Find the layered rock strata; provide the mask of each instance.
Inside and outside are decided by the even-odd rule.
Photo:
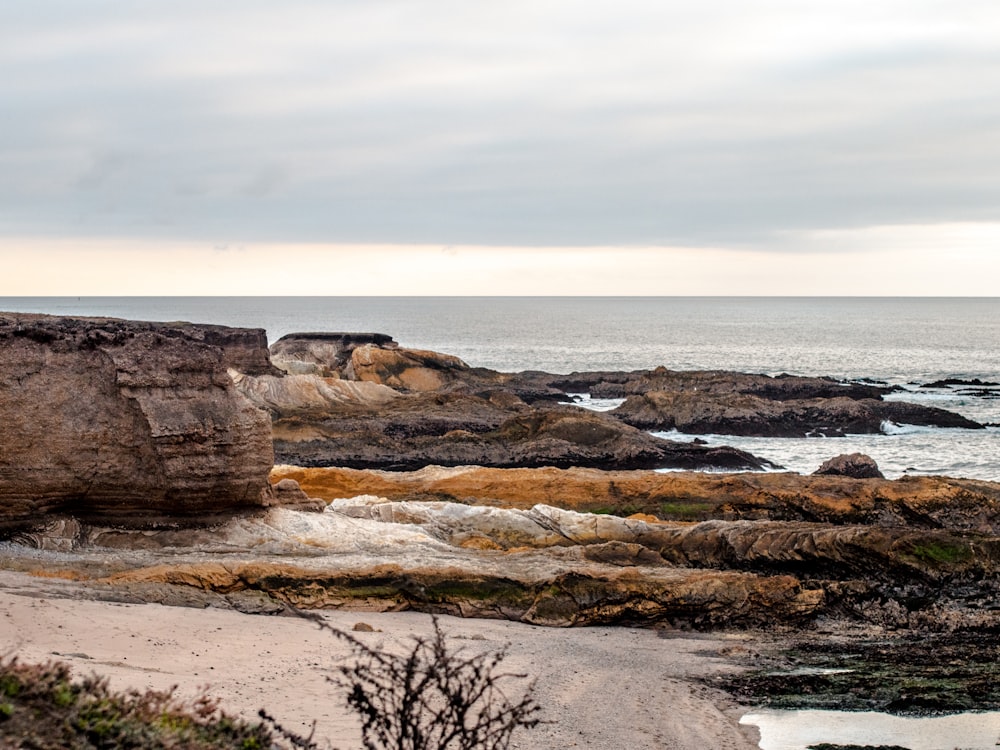
[[[271,480],[294,478],[310,496],[327,500],[372,495],[399,501],[447,501],[464,504],[528,509],[539,503],[576,511],[627,515],[639,513],[662,520],[691,521],[715,519],[819,522],[840,525],[875,525],[1000,535],[1000,485],[991,482],[940,477],[906,477],[894,480],[772,473],[711,474],[682,472],[616,471],[611,472],[582,468],[562,470],[553,468],[504,470],[470,466],[450,468],[430,467],[414,472],[364,471],[340,468],[311,468],[276,466]]]
[[[996,574],[1000,559],[1000,538],[941,530],[791,522],[711,521],[689,524],[586,514],[539,505],[527,510],[472,507],[440,502],[391,502],[371,497],[337,501],[321,514],[301,514],[279,508],[259,517],[236,519],[210,530],[175,530],[141,533],[82,525],[54,529],[35,539],[35,547],[58,550],[59,557],[46,560],[44,552],[19,558],[20,570],[40,565],[46,573],[87,579],[123,597],[197,602],[200,591],[259,606],[260,595],[310,608],[345,607],[384,610],[408,608],[559,626],[623,622],[655,622],[681,627],[800,625],[822,616],[845,616],[878,625],[936,627],[1000,625],[988,604],[997,596]]]
[[[0,314],[0,528],[10,528],[35,522],[53,512],[130,524],[214,517],[277,503],[267,481],[273,458],[269,416],[238,394],[226,370],[231,366],[262,375],[271,372],[264,331],[185,324],[146,323],[111,319]]]

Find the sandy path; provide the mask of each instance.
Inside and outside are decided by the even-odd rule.
[[[303,732],[316,718],[318,735],[343,750],[361,746],[354,717],[342,705],[342,698],[324,679],[345,648],[311,623],[291,617],[254,616],[218,609],[197,609],[66,599],[66,586],[10,573],[0,573],[0,654],[15,654],[27,662],[58,658],[71,664],[78,674],[94,672],[108,676],[115,687],[166,688],[176,684],[187,695],[206,684],[228,712],[253,717],[264,706],[290,728]],[[468,649],[493,649],[510,642],[509,667],[538,676],[537,695],[550,723],[515,739],[517,748],[579,748],[648,750],[749,750],[756,747],[755,729],[737,725],[740,712],[723,695],[690,682],[689,678],[729,668],[717,652],[742,643],[746,636],[662,636],[655,631],[623,628],[547,629],[512,622],[441,617],[447,636]],[[391,648],[409,642],[410,635],[430,633],[431,617],[414,612],[389,613],[325,612],[329,624],[347,630],[361,620],[382,632],[356,634],[373,644]]]

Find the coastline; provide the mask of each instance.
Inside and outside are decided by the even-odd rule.
[[[108,677],[114,689],[178,688],[180,695],[195,696],[204,685],[227,712],[253,719],[262,707],[293,731],[308,734],[315,718],[317,739],[343,749],[359,745],[357,722],[325,677],[347,654],[341,643],[319,632],[312,623],[292,617],[242,614],[231,610],[94,601],[75,583],[0,570],[0,651],[26,662],[65,661],[78,678],[93,673]],[[547,723],[515,737],[513,748],[608,747],[687,750],[752,750],[757,747],[757,729],[737,723],[745,711],[726,694],[696,682],[699,678],[739,669],[725,654],[745,651],[753,633],[693,634],[619,627],[547,628],[506,621],[440,616],[439,620],[452,646],[491,651],[510,643],[507,667],[537,679],[536,694]],[[358,621],[371,625],[376,632],[355,634],[374,644],[392,649],[431,631],[431,616],[413,611],[382,613],[339,610],[320,613],[331,626],[350,631]]]

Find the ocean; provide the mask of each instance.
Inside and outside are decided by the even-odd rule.
[[[809,473],[833,455],[858,451],[872,455],[889,478],[910,474],[937,474],[1000,481],[1000,390],[996,385],[920,387],[946,378],[1000,384],[1000,298],[854,298],[414,297],[14,297],[0,298],[0,310],[56,314],[110,316],[147,320],[186,321],[265,328],[271,342],[288,333],[307,331],[367,331],[391,334],[401,345],[455,354],[471,365],[506,371],[533,369],[564,373],[573,371],[647,369],[662,365],[672,369],[718,369],[771,374],[825,375],[844,380],[870,379],[904,388],[892,398],[943,407],[992,426],[983,431],[937,429],[885,424],[885,435],[798,439],[773,439],[706,436],[710,442],[743,448],[796,472]],[[681,440],[693,437],[672,433],[665,436]]]

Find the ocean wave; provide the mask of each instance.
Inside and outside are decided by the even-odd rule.
[[[573,400],[569,402],[559,402],[562,404],[577,406],[589,410],[601,412],[613,410],[625,402],[625,398],[592,398],[589,393],[567,393]]]

